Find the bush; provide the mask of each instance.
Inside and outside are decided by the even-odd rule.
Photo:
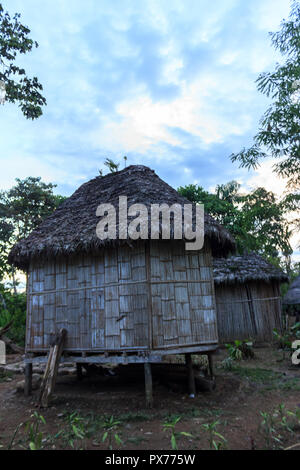
[[[231,359],[231,360],[235,360],[250,359],[254,358],[253,343],[249,340],[235,340],[233,344],[227,343],[225,346]]]
[[[13,294],[10,290],[6,289],[3,285],[0,284],[0,329],[13,320],[13,323],[6,335],[8,337],[15,343],[23,347],[25,343],[26,317],[26,293],[21,293]]]

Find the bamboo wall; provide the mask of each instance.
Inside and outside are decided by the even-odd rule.
[[[201,252],[186,252],[182,243],[151,241],[150,244],[137,244],[132,248],[125,246],[113,249],[108,249],[97,255],[80,255],[48,261],[34,261],[30,267],[28,275],[28,306],[26,348],[28,352],[48,350],[50,335],[61,328],[66,328],[68,332],[66,349],[73,351],[113,351],[162,350],[173,347],[180,348],[195,345],[209,345],[213,348],[217,343],[217,326],[212,275],[212,264],[210,248],[208,244]]]
[[[273,328],[281,330],[281,304],[279,282],[266,283],[268,282],[253,282],[243,283],[215,285],[219,339],[221,343],[233,341],[236,339],[253,339],[263,342],[273,340]]]

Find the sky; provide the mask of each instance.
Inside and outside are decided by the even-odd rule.
[[[42,117],[34,121],[27,121],[17,106],[7,103],[0,107],[1,170],[0,175],[0,189],[9,189],[17,177],[41,176],[44,181],[57,184],[56,192],[68,196],[82,183],[99,174],[107,157],[120,163],[120,169],[124,167],[123,157],[127,155],[127,164],[144,164],[154,169],[160,177],[176,188],[191,183],[199,184],[210,191],[217,185],[236,179],[248,190],[261,185],[280,194],[284,188],[284,181],[277,179],[272,172],[272,161],[265,161],[258,170],[249,172],[230,161],[230,154],[250,145],[252,137],[256,134],[259,120],[268,105],[267,99],[257,91],[255,81],[261,72],[273,69],[280,58],[271,45],[269,32],[278,30],[282,19],[289,16],[290,0],[144,0],[25,0],[8,0],[1,3],[10,13],[21,12],[21,22],[31,28],[31,37],[39,43],[38,48],[20,58],[19,62],[30,76],[36,75],[43,86],[47,104]]]

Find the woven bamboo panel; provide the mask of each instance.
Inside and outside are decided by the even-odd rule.
[[[128,246],[105,250],[103,254],[91,255],[77,255],[67,258],[59,258],[46,262],[36,261],[30,266],[28,282],[27,350],[43,350],[49,347],[50,336],[61,328],[68,330],[66,349],[80,351],[125,351],[139,349],[164,348],[217,342],[216,317],[212,276],[210,246],[199,252],[186,252],[183,244],[175,242],[157,242],[148,244],[137,244],[132,248]]]
[[[218,328],[220,342],[229,342],[238,339],[254,339],[258,341],[269,341],[273,339],[273,328],[281,329],[281,305],[279,287],[278,282],[267,283],[265,282],[254,282],[252,281],[244,284],[240,283],[216,286],[216,300],[217,306]]]
[[[159,349],[173,345],[178,347],[190,344],[201,344],[217,342],[217,325],[212,278],[210,249],[208,245],[200,252],[185,251],[184,245],[174,242],[164,243],[158,242],[151,242],[150,256],[152,316],[153,347]]]

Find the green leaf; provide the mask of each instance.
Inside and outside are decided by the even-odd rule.
[[[178,450],[177,445],[176,439],[174,434],[172,434],[171,439],[171,445],[173,450]]]
[[[180,432],[180,436],[181,435],[188,437],[193,437],[192,434],[191,434],[187,432]]]

